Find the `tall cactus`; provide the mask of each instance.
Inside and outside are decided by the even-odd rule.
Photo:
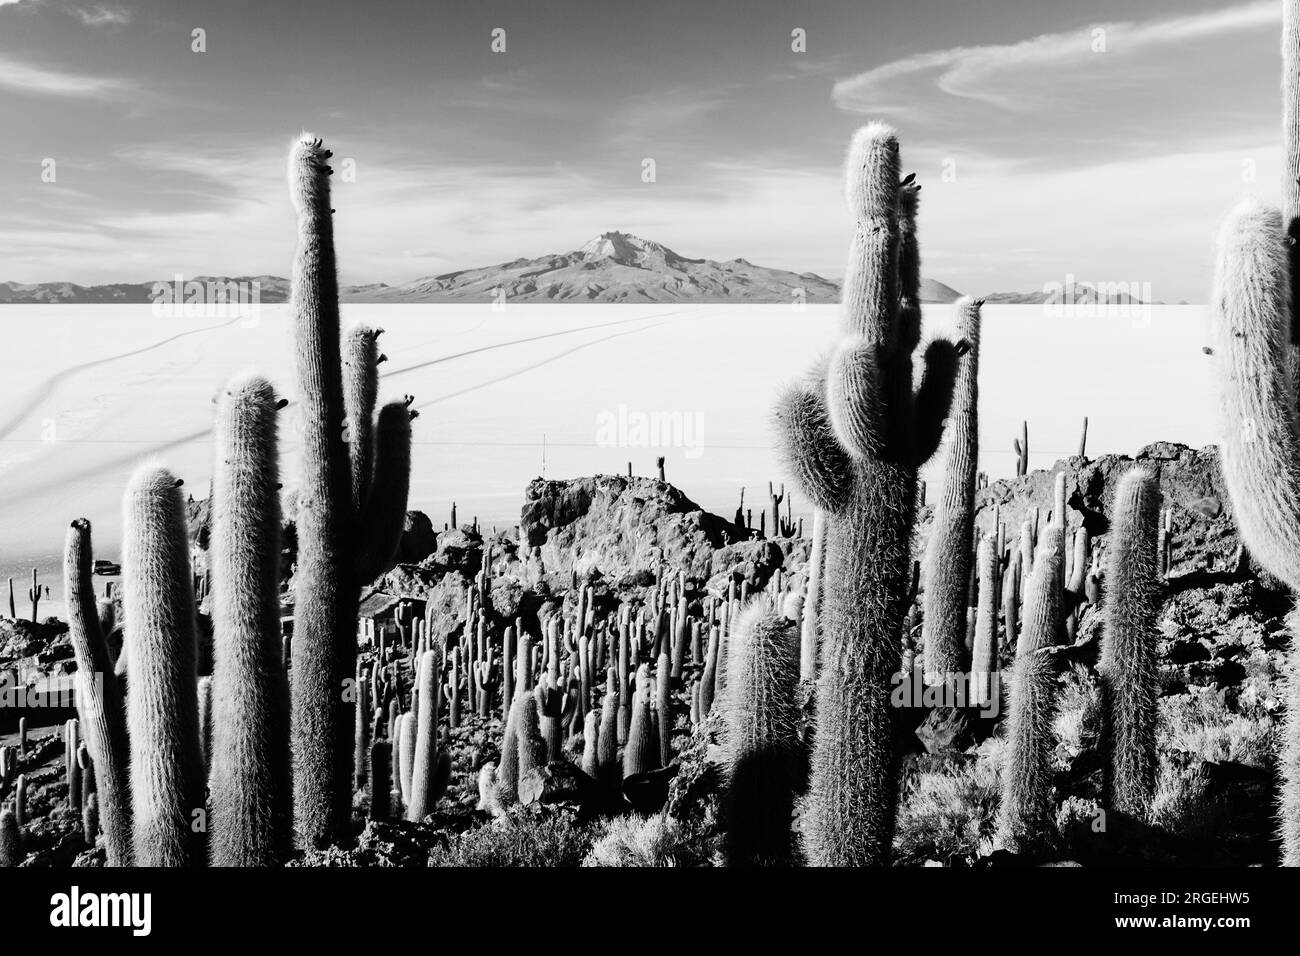
[[[372,414],[378,356],[372,347],[375,330],[361,330],[350,337],[346,367],[341,355],[337,282],[329,182],[331,152],[316,138],[304,133],[290,150],[289,190],[298,218],[298,241],[292,271],[291,311],[294,324],[295,359],[302,412],[302,479],[299,491],[297,523],[299,554],[292,665],[292,735],[294,756],[295,820],[301,842],[318,847],[345,837],[350,816],[354,712],[342,690],[354,672],[356,612],[360,586],[391,566],[402,527],[409,481],[410,401],[390,403],[380,411],[372,448],[367,427],[358,423]],[[350,421],[350,443],[346,448],[341,424]]]
[[[768,595],[755,598],[738,616],[734,624],[729,679],[724,697],[727,825],[724,851],[729,865],[789,865],[792,861],[791,819],[799,766],[799,637],[797,624],[783,616]]]
[[[922,627],[926,682],[938,684],[966,671],[966,644],[968,593],[972,565],[971,543],[973,539],[976,467],[978,459],[978,365],[981,301],[962,298],[955,305],[955,332],[971,346],[958,372],[947,428],[948,437],[942,491],[936,506],[923,564],[924,597]]]
[[[196,815],[204,811],[204,781],[198,731],[195,613],[185,513],[179,481],[163,467],[146,463],[135,472],[128,483],[123,503],[123,604],[130,690],[127,696],[132,800],[134,863],[140,866],[194,866],[205,862],[201,828],[194,827]]]
[[[1300,594],[1300,438],[1297,434],[1295,395],[1296,384],[1288,364],[1292,328],[1288,249],[1281,213],[1254,200],[1246,200],[1233,210],[1220,230],[1211,305],[1212,354],[1220,401],[1220,464],[1238,530],[1254,559],[1289,586],[1294,594]],[[1279,819],[1283,865],[1300,865],[1300,622],[1293,617],[1287,680],[1287,703],[1280,771],[1282,779]],[[1291,1],[1286,3],[1288,38],[1300,30]],[[1288,89],[1300,80],[1288,73]],[[1288,56],[1288,70],[1296,64],[1294,56]]]
[[[814,506],[828,513],[817,728],[807,832],[810,861],[822,865],[881,865],[888,861],[897,805],[897,765],[893,743],[890,680],[901,656],[901,629],[909,581],[911,536],[915,512],[917,468],[931,457],[939,442],[957,371],[959,348],[950,342],[936,339],[925,349],[925,375],[918,391],[913,392],[913,355],[921,336],[918,253],[915,236],[916,185],[899,180],[898,143],[892,128],[874,123],[856,133],[847,161],[849,207],[857,222],[843,291],[843,340],[828,363],[819,363],[808,377],[785,392],[775,410],[778,440],[791,471]]]
[[[293,843],[289,738],[289,690],[282,660],[279,617],[280,537],[277,419],[280,403],[271,384],[259,375],[243,375],[232,380],[218,397],[216,423],[217,456],[212,495],[214,504],[211,536],[213,655],[210,795],[212,806],[210,856],[213,866],[271,866],[282,863]]]
[[[0,868],[17,867],[23,859],[21,832],[15,815],[11,810],[3,809],[0,813]]]
[[[132,863],[131,842],[131,798],[128,775],[129,742],[127,737],[125,708],[101,628],[92,580],[93,556],[90,524],[85,518],[73,521],[67,534],[64,556],[64,588],[69,620],[69,632],[77,667],[76,677],[78,706],[83,717],[86,739],[98,778],[101,826],[105,835],[106,858],[109,866],[128,866]]]
[[[1059,524],[1052,524],[1044,531],[1027,590],[1024,619],[1011,680],[1006,756],[1002,774],[997,836],[1000,846],[1024,854],[1040,854],[1046,851],[1055,825],[1051,760],[1055,744],[1053,726],[1056,714],[1057,664],[1051,649],[1058,637],[1062,599],[1060,569],[1063,558],[1063,532]]]
[[[1155,790],[1157,774],[1158,671],[1156,651],[1160,588],[1156,545],[1161,499],[1156,479],[1142,469],[1132,469],[1121,479],[1114,498],[1105,602],[1105,628],[1099,667],[1103,697],[1103,732],[1108,763],[1103,785],[1108,806],[1143,819],[1149,811]]]

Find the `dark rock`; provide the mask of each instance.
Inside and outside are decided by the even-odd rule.
[[[670,785],[679,768],[675,765],[624,778],[623,783],[623,794],[633,809],[642,814],[657,812],[662,809],[668,799]]]
[[[964,751],[975,742],[969,721],[964,713],[959,709],[950,707],[938,707],[930,711],[915,732],[929,754],[933,754]]]
[[[411,510],[406,513],[403,532],[399,541],[397,559],[398,563],[417,564],[434,552],[437,546],[438,538],[428,517],[423,512]]]
[[[555,761],[546,766],[533,769],[520,779],[518,787],[519,802],[526,806],[537,804],[575,803],[581,806],[590,805],[600,800],[600,789],[594,780],[574,764],[567,761]]]

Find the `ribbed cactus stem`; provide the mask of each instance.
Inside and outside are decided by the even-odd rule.
[[[997,592],[998,559],[996,538],[985,534],[980,540],[977,559],[979,579],[977,612],[972,657],[971,680],[973,703],[983,708],[993,701],[998,691]]]
[[[1160,580],[1156,542],[1161,499],[1157,481],[1145,471],[1134,468],[1122,478],[1114,496],[1105,605],[1105,628],[1099,668],[1103,691],[1103,732],[1108,763],[1103,785],[1107,803],[1116,810],[1142,819],[1148,814],[1155,791],[1158,763],[1156,744],[1158,705],[1157,623],[1160,604]]]
[[[926,682],[941,684],[966,671],[966,645],[968,590],[971,572],[976,468],[978,457],[978,362],[980,327],[980,303],[964,297],[955,304],[955,331],[972,346],[958,372],[948,421],[944,478],[922,566],[924,593],[922,626]]]
[[[1006,755],[1002,772],[1001,801],[998,819],[998,841],[1001,846],[1015,852],[1035,855],[1047,852],[1054,828],[1054,809],[1051,759],[1055,744],[1053,728],[1056,712],[1057,669],[1050,648],[1034,648],[1018,654],[1012,671]],[[1033,589],[1047,586],[1036,574]]]
[[[1060,585],[1060,569],[1063,559],[1064,536],[1059,526],[1052,525],[1044,529],[1027,587],[1020,632],[1016,650],[1017,657],[1030,651],[1056,644],[1061,629],[1062,611],[1062,591]]]
[[[399,739],[400,747],[398,757],[402,799],[404,806],[409,806],[412,790],[412,778],[417,742],[417,729],[415,713],[407,712],[403,714],[400,726]]]
[[[290,195],[298,217],[298,239],[292,270],[290,310],[293,318],[295,361],[302,418],[302,470],[297,513],[298,561],[292,668],[292,725],[294,764],[294,820],[302,843],[319,848],[345,836],[351,812],[352,742],[352,707],[342,692],[355,667],[355,596],[344,563],[354,552],[350,523],[351,486],[342,426],[345,419],[342,379],[337,282],[329,181],[331,152],[317,139],[305,133],[292,147],[289,162]]]
[[[130,682],[127,706],[130,746],[134,863],[140,866],[194,866],[204,862],[204,844],[194,825],[196,815],[205,811],[205,787],[198,733],[195,614],[184,503],[177,478],[160,466],[144,464],[131,476],[124,496],[122,557],[124,590],[125,644]]]
[[[521,695],[518,701],[518,710],[513,714],[518,748],[518,780],[521,781],[530,771],[544,767],[547,761],[546,752],[546,744],[541,734],[538,711],[532,695]]]
[[[350,467],[350,496],[353,513],[359,514],[369,495],[374,452],[374,411],[377,399],[379,354],[376,342],[382,330],[365,323],[358,323],[348,329],[341,346],[343,369],[343,395]]]
[[[602,702],[599,729],[597,739],[597,768],[596,779],[608,789],[616,789],[621,785],[622,767],[618,757],[617,720],[617,670],[613,667],[609,667],[607,675],[607,688]]]
[[[594,780],[597,776],[598,770],[599,716],[595,710],[589,710],[584,718],[583,737],[583,753],[581,764],[582,771]]]
[[[500,752],[500,761],[496,771],[496,802],[501,807],[511,806],[518,801],[519,758],[519,745],[517,729],[520,709],[525,706],[533,706],[531,697],[520,694],[512,701],[510,712],[504,728]]]
[[[19,866],[23,859],[21,834],[17,820],[13,812],[7,809],[0,810],[0,868],[15,867]]]
[[[1219,388],[1220,426],[1220,467],[1231,502],[1235,523],[1252,558],[1300,594],[1300,442],[1296,427],[1296,386],[1289,364],[1293,332],[1289,246],[1286,234],[1295,222],[1254,199],[1245,200],[1234,209],[1220,229],[1211,304],[1212,361]],[[1288,666],[1288,704],[1279,769],[1281,777],[1279,820],[1283,865],[1300,866],[1300,639],[1294,626]],[[1296,45],[1300,43],[1300,31],[1293,2],[1284,4],[1284,49],[1286,58],[1284,87],[1288,100],[1295,95],[1298,82]],[[1287,151],[1288,165],[1299,146],[1289,135]],[[1285,193],[1289,206],[1297,186],[1287,183]],[[1288,113],[1288,134],[1298,121]]]
[[[661,766],[668,766],[672,759],[672,741],[673,722],[671,684],[671,661],[667,653],[662,653],[659,658],[655,681],[656,695],[656,710],[658,717],[658,732]]]
[[[216,424],[217,459],[213,487],[213,517],[210,550],[213,562],[212,607],[214,650],[210,788],[212,808],[210,855],[215,866],[273,866],[283,862],[293,845],[293,818],[289,739],[289,687],[282,666],[279,613],[280,523],[277,425],[279,403],[271,383],[258,375],[235,377],[218,398]]]
[[[388,740],[376,739],[371,744],[369,759],[369,779],[368,784],[369,800],[369,817],[375,820],[385,820],[391,816],[391,768],[392,746]]]
[[[408,396],[401,400],[387,403],[380,409],[375,430],[375,445],[373,473],[365,506],[361,513],[357,544],[359,549],[354,575],[357,582],[366,583],[392,568],[405,522],[411,467],[411,420],[417,413],[408,408],[414,399]]]
[[[78,706],[85,719],[85,735],[98,775],[102,826],[105,834],[106,858],[109,866],[129,866],[132,861],[131,843],[132,833],[128,762],[129,754],[125,709],[98,616],[92,580],[93,560],[90,523],[83,518],[72,523],[67,534],[64,556],[64,585],[70,637],[77,666],[76,679]]]
[[[431,812],[441,794],[436,787],[439,761],[438,716],[435,709],[437,700],[436,684],[441,674],[441,664],[437,650],[429,650],[423,655],[419,671],[418,714],[416,721],[416,738],[410,797],[407,803],[407,820],[420,821]]]
[[[811,686],[816,678],[819,616],[823,589],[822,572],[825,554],[827,514],[819,509],[814,514],[812,539],[808,567],[808,578],[803,609],[801,632],[800,681]]]
[[[890,683],[901,656],[900,640],[911,569],[910,551],[916,502],[916,472],[938,446],[958,369],[959,347],[941,338],[928,345],[920,387],[913,390],[913,350],[921,334],[917,270],[911,262],[899,272],[900,238],[915,258],[915,183],[899,180],[898,142],[892,129],[873,123],[856,133],[846,163],[849,208],[856,222],[843,293],[841,342],[827,365],[819,364],[780,398],[774,416],[788,473],[797,479],[814,507],[829,512],[824,579],[816,732],[806,839],[810,862],[819,865],[883,865],[889,860],[897,802],[897,757],[894,746]],[[720,668],[725,674],[726,646],[720,655]]]
[[[799,638],[797,625],[782,615],[768,596],[759,596],[744,609],[735,621],[730,665],[731,675],[725,695],[726,817],[724,848],[729,866],[788,865],[792,862],[791,822],[795,789],[798,783],[799,731],[798,678]]]
[[[625,778],[645,773],[660,767],[658,744],[654,730],[650,709],[651,687],[648,665],[641,663],[636,672],[636,689],[633,697],[631,717],[623,761],[623,774]]]

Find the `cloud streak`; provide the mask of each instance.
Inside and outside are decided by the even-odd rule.
[[[1204,13],[1138,22],[1113,22],[1043,35],[1015,43],[956,47],[909,56],[835,82],[831,95],[840,108],[853,112],[896,113],[908,108],[896,98],[902,81],[933,75],[934,86],[950,96],[979,102],[1005,110],[1026,111],[1041,104],[1040,89],[1029,84],[1023,74],[1041,72],[1056,80],[1071,71],[1105,74],[1114,68],[1113,60],[1140,65],[1141,57],[1159,49],[1264,28],[1275,29],[1280,21],[1280,5],[1272,0],[1261,0]]]
[[[65,98],[100,99],[114,99],[136,92],[135,83],[115,78],[50,70],[28,65],[7,57],[0,56],[0,88],[28,94]]]

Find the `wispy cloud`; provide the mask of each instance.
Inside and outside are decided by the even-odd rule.
[[[1025,111],[1041,106],[1046,88],[1034,84],[1026,74],[1036,74],[1053,83],[1068,79],[1071,73],[1085,72],[1115,79],[1115,59],[1141,67],[1143,58],[1155,50],[1246,31],[1278,27],[1281,6],[1273,0],[1261,0],[1213,11],[1180,17],[1098,24],[1039,36],[1015,43],[957,47],[912,55],[835,82],[832,98],[842,109],[880,114],[899,112],[908,108],[900,97],[908,88],[906,81],[930,76],[936,88],[951,96],[977,101],[1006,110]]]
[[[704,89],[682,86],[653,91],[627,98],[619,107],[609,124],[610,133],[608,141],[614,147],[650,146],[664,143],[667,139],[689,133],[698,120],[722,108],[733,90],[731,86],[723,85]]]
[[[93,27],[105,27],[110,28],[123,26],[131,22],[132,14],[130,10],[122,6],[107,4],[97,4],[90,7],[83,7],[77,6],[70,8],[70,12],[84,24]]]
[[[23,93],[60,97],[100,99],[110,99],[131,93],[136,90],[135,84],[125,80],[116,78],[50,70],[28,65],[6,57],[0,57],[0,87]]]

